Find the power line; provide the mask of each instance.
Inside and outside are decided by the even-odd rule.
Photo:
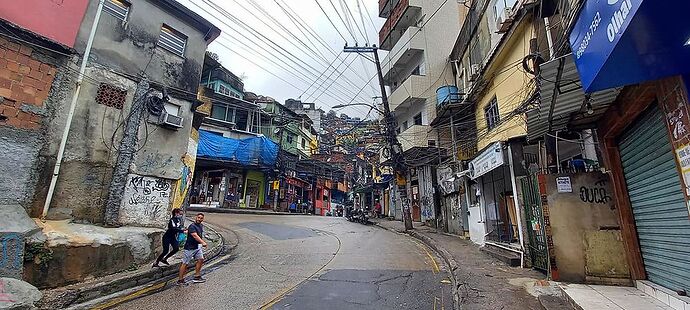
[[[242,21],[216,4],[209,0],[202,0],[208,5],[217,12],[233,21],[249,32],[254,36],[268,45],[275,50],[286,59],[292,62],[304,71],[315,77],[318,75],[313,72],[320,72],[316,68],[305,62],[295,55]],[[246,39],[252,41],[253,40],[240,31],[236,30],[224,20],[216,18],[222,23],[239,34]],[[281,58],[272,53],[265,47],[261,44],[258,44],[251,42],[260,47],[267,52],[271,53],[275,58]],[[350,90],[339,83],[335,84],[343,89],[343,90],[337,89],[340,93],[345,94],[344,89],[345,90]],[[208,14],[214,16],[209,11],[194,2],[193,4]]]

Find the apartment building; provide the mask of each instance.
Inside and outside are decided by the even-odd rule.
[[[380,0],[379,5],[380,17],[387,19],[379,34],[380,48],[389,52],[382,62],[382,70],[384,81],[390,92],[389,97],[390,106],[397,122],[398,139],[402,145],[406,163],[409,168],[407,190],[411,199],[410,204],[413,220],[434,222],[437,217],[438,210],[435,206],[434,189],[435,182],[432,177],[432,163],[445,154],[445,150],[441,149],[438,132],[432,129],[429,125],[436,115],[436,90],[442,86],[452,84],[453,80],[451,65],[448,56],[453,48],[453,40],[447,39],[456,37],[460,29],[459,3],[455,1],[429,0]],[[393,212],[399,216],[403,212]],[[399,209],[402,204],[395,204]]]

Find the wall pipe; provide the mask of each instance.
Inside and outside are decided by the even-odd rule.
[[[54,167],[50,185],[43,208],[41,216],[41,219],[44,220],[48,212],[54,193],[61,165],[63,159],[67,141],[81,88],[85,74],[86,68],[90,54],[105,0],[100,0],[96,12],[95,16],[82,60],[78,77],[76,83],[76,88],[71,102],[70,107],[58,152],[56,162]]]

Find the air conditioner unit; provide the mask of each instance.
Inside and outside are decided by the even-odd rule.
[[[502,14],[498,16],[497,17],[497,33],[503,33],[507,32],[510,28],[514,19],[513,17],[514,13],[512,9],[508,8],[507,8],[502,12],[497,14]]]
[[[167,112],[163,111],[160,116],[159,123],[164,126],[166,127],[175,128],[182,128],[183,126],[184,119],[183,118],[176,115],[168,114]]]
[[[473,82],[474,81],[479,77],[481,69],[481,65],[479,64],[472,64],[470,68],[470,74],[469,81]]]

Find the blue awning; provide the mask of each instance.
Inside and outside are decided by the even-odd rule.
[[[211,132],[199,130],[199,143],[197,151],[197,157],[210,159],[236,162],[243,165],[269,168],[275,165],[279,148],[277,144],[271,140],[263,136],[244,139],[239,139],[227,138]]]
[[[690,23],[687,23],[687,14],[690,10],[690,1],[630,0],[587,0],[571,33],[570,40],[573,55],[585,92],[589,93],[600,90],[639,83],[677,75],[690,74]]]

